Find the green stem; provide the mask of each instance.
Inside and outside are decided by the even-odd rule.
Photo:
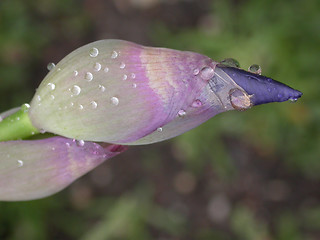
[[[23,139],[39,133],[39,130],[34,127],[31,122],[28,113],[29,104],[24,104],[19,111],[7,117],[2,121],[0,123],[0,141],[5,141]]]

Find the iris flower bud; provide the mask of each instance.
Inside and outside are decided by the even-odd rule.
[[[261,70],[255,66],[256,72],[246,72],[228,61],[216,62],[208,57],[197,53],[161,48],[146,47],[126,41],[116,40],[101,40],[81,47],[68,55],[55,66],[50,64],[50,71],[41,83],[29,105],[0,115],[0,140],[13,140],[20,137],[24,138],[37,132],[49,132],[60,136],[39,140],[27,140],[0,142],[0,200],[26,200],[44,197],[59,191],[81,176],[107,159],[123,152],[127,148],[117,144],[127,145],[150,144],[177,136],[201,124],[219,113],[231,110],[245,110],[259,104],[299,99],[302,93],[272,79],[259,75]],[[105,143],[114,144],[106,147]],[[105,142],[100,144],[94,142]]]
[[[42,82],[31,103],[29,114],[31,121],[36,128],[70,138],[130,145],[139,144],[147,144],[171,138],[183,133],[199,125],[210,118],[219,113],[235,109],[246,109],[255,104],[259,104],[264,101],[278,101],[279,97],[275,96],[268,100],[262,99],[262,94],[267,99],[269,94],[266,89],[271,83],[266,82],[262,87],[253,87],[245,82],[259,82],[262,76],[251,74],[252,80],[243,75],[247,72],[233,68],[217,66],[218,62],[198,53],[159,48],[146,47],[126,41],[116,40],[101,40],[84,46],[76,50],[67,56],[52,69]],[[277,88],[292,89],[284,85],[276,83],[272,87]],[[299,94],[293,91],[285,96],[298,98]],[[276,89],[271,93],[278,93]]]

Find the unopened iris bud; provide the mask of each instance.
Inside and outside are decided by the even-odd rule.
[[[102,40],[84,46],[71,53],[55,66],[51,66],[50,71],[39,87],[30,105],[29,115],[33,125],[38,129],[70,138],[113,143],[130,144],[147,144],[164,140],[176,136],[197,126],[217,114],[226,111],[236,109],[244,110],[262,101],[260,96],[255,96],[255,88],[250,88],[242,81],[241,74],[233,71],[238,68],[222,65],[206,56],[197,53],[158,48],[146,47],[126,41],[116,40]],[[278,101],[273,97],[271,101]],[[265,88],[264,94],[268,94]]]

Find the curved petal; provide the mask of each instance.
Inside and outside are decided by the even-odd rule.
[[[92,141],[100,141],[114,143],[129,143],[153,132],[158,128],[168,123],[177,117],[179,111],[192,104],[207,83],[201,77],[200,70],[211,65],[212,72],[215,65],[210,58],[196,53],[160,48],[145,47],[129,42],[118,40],[103,40],[89,44],[78,49],[67,56],[51,70],[39,87],[32,101],[29,113],[31,120],[36,128],[67,137]]]
[[[53,137],[48,139],[32,141],[16,141],[0,142],[0,200],[7,201],[16,201],[36,199],[45,197],[53,194],[65,188],[75,180],[106,160],[126,150],[126,147],[118,145],[110,145],[105,148],[98,144],[90,142],[78,142],[61,137]]]

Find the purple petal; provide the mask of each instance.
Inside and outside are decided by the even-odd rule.
[[[83,143],[60,137],[55,137],[47,139],[32,141],[18,141],[0,142],[0,200],[7,201],[16,201],[36,199],[45,197],[53,194],[65,188],[74,181],[106,160],[126,150],[127,148],[119,145],[111,145],[104,147],[98,144],[90,142]]]
[[[196,53],[179,51],[168,49],[144,47],[133,43],[117,40],[102,40],[82,47],[67,56],[48,74],[39,87],[31,103],[31,107],[29,112],[30,118],[35,127],[50,132],[70,138],[82,139],[90,141],[99,141],[114,143],[124,143],[128,144],[155,131],[159,127],[168,123],[177,117],[179,111],[188,107],[199,95],[207,84],[207,80],[211,77],[215,64],[210,58]]]
[[[281,102],[289,100],[296,100],[302,96],[301,92],[290,87],[284,84],[267,77],[256,74],[232,67],[220,66],[216,68],[220,68],[251,96],[252,94],[251,100],[253,105],[256,105],[273,102]]]

